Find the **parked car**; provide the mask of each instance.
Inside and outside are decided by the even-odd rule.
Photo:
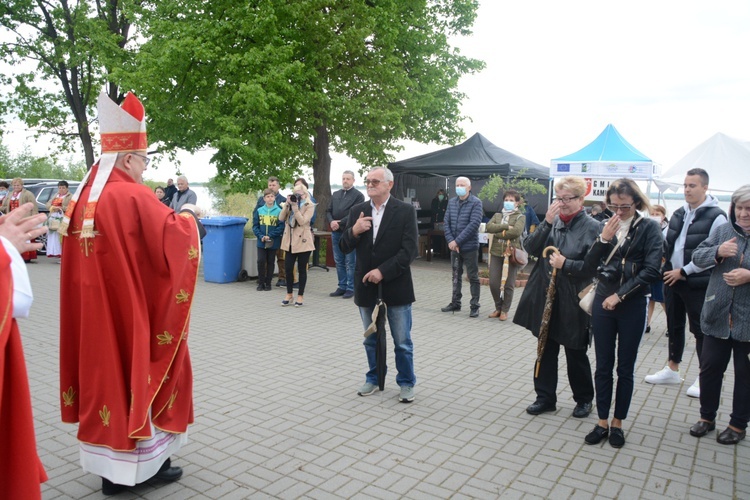
[[[49,211],[46,206],[46,203],[56,195],[58,191],[57,181],[45,181],[32,184],[25,183],[24,188],[33,193],[37,201],[38,208],[40,213],[48,213]],[[80,183],[79,181],[68,181],[70,192],[74,194]]]

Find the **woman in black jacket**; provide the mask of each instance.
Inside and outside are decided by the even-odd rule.
[[[524,239],[524,246],[529,254],[538,258],[525,287],[513,321],[531,331],[538,338],[549,283],[553,267],[557,270],[555,285],[556,295],[552,308],[547,341],[539,366],[539,374],[533,378],[537,400],[526,409],[528,414],[535,415],[556,410],[558,373],[558,359],[561,345],[565,350],[568,378],[576,405],[572,417],[585,418],[591,413],[594,390],[588,354],[590,317],[579,308],[577,294],[591,282],[595,274],[595,265],[585,264],[584,259],[599,233],[599,223],[588,216],[583,208],[583,201],[587,186],[583,178],[570,176],[555,180],[554,188],[556,197],[536,230]],[[541,257],[543,250],[550,245],[560,250],[546,258]]]
[[[622,422],[627,416],[633,392],[634,368],[640,341],[646,327],[647,299],[651,284],[661,279],[661,268],[664,242],[659,226],[655,221],[641,215],[637,211],[649,212],[649,202],[633,180],[624,178],[614,181],[609,187],[606,197],[608,207],[614,214],[603,227],[602,231],[586,257],[587,262],[598,266],[598,284],[593,306],[592,321],[596,358],[595,383],[598,424],[585,438],[586,444],[597,444],[608,436],[610,445],[618,449],[625,444]],[[613,373],[615,361],[617,353],[617,386],[615,396],[614,418],[608,422],[613,392]]]

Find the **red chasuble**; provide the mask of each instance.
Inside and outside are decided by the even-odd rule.
[[[193,421],[192,372],[187,343],[189,318],[196,282],[200,257],[200,245],[196,221],[190,214],[179,215],[158,201],[149,188],[135,182],[121,170],[114,169],[97,203],[94,238],[79,238],[92,182],[88,182],[75,206],[63,245],[65,257],[62,261],[61,288],[60,402],[63,422],[80,422],[78,436],[79,441],[120,451],[134,451],[137,439],[150,438],[149,409],[154,427],[167,432],[182,434]]]
[[[41,499],[40,484],[48,479],[37,454],[30,394],[24,356],[17,322],[12,316],[13,282],[10,264],[11,260],[1,243],[0,246],[0,449],[4,457],[0,470],[0,497],[16,499]]]

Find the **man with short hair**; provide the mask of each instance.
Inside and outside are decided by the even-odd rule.
[[[364,201],[364,196],[360,191],[353,187],[355,178],[353,170],[345,170],[342,175],[342,189],[333,193],[326,213],[326,219],[332,231],[332,244],[338,279],[338,286],[336,290],[328,295],[332,297],[342,296],[345,300],[354,296],[354,274],[356,262],[356,252],[346,254],[339,248],[339,243],[343,234],[347,227],[348,214],[351,207]]]
[[[197,195],[194,191],[190,190],[186,176],[182,175],[177,177],[177,192],[170,203],[170,207],[177,212],[179,212],[184,204],[188,204],[195,205],[197,202]]]
[[[353,206],[349,212],[347,228],[339,241],[343,253],[356,252],[355,287],[354,303],[358,306],[362,322],[365,329],[370,325],[376,301],[380,296],[387,308],[387,319],[395,347],[394,351],[397,371],[396,381],[400,388],[399,401],[407,404],[414,400],[414,386],[416,382],[413,360],[413,345],[411,337],[412,315],[411,305],[415,300],[410,266],[417,256],[418,226],[414,207],[389,195],[393,186],[393,174],[389,169],[379,167],[370,170],[365,181],[370,200]],[[373,394],[377,388],[376,341],[377,333],[365,337],[364,344],[369,366],[365,383],[358,392],[361,397]]]
[[[664,290],[667,318],[669,351],[668,364],[661,370],[654,374],[645,377],[645,382],[653,384],[679,384],[682,380],[679,371],[685,344],[686,313],[689,321],[690,332],[695,336],[699,368],[703,341],[700,318],[712,266],[705,268],[698,267],[691,260],[692,254],[699,244],[715,232],[718,227],[727,222],[726,214],[718,205],[718,201],[707,193],[710,178],[704,169],[696,168],[688,171],[684,183],[684,193],[686,204],[674,212],[670,220],[666,236],[667,248],[663,275],[666,286]],[[700,397],[699,377],[687,391],[687,396]]]
[[[197,220],[195,205],[183,203],[179,214],[162,204],[142,181],[148,162],[144,107],[132,93],[126,95],[121,108],[103,92],[98,98],[98,113],[103,154],[91,168],[68,206],[58,232],[64,237],[60,292],[60,405],[63,422],[78,423],[80,461],[84,471],[102,476],[102,492],[109,496],[146,480],[175,481],[182,476],[182,468],[171,466],[170,456],[187,443],[187,427],[193,423],[193,380],[188,344],[189,319],[199,270],[201,226]]]
[[[470,282],[471,301],[470,306],[470,318],[478,317],[480,294],[480,285],[478,273],[478,258],[479,248],[478,233],[483,214],[482,202],[471,193],[471,181],[466,177],[458,177],[455,183],[457,196],[449,200],[444,221],[444,231],[448,247],[451,252],[452,276],[452,299],[448,306],[441,308],[442,312],[453,312],[461,310],[463,266],[465,266]]]
[[[286,287],[285,262],[285,252],[282,248],[276,251],[276,256],[278,272],[278,279],[275,287]],[[267,180],[267,188],[272,190],[275,196],[275,201],[278,206],[281,207],[286,203],[286,197],[280,193],[280,182],[277,176],[269,176]],[[256,209],[262,207],[264,204],[264,200],[262,196],[258,198],[256,205]]]

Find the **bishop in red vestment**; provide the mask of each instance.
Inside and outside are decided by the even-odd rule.
[[[169,480],[178,479],[182,469],[170,466],[169,455],[185,442],[188,425],[193,422],[192,374],[188,345],[188,329],[200,258],[198,221],[190,208],[178,214],[158,201],[150,189],[142,184],[142,174],[147,165],[144,117],[141,104],[129,93],[121,111],[106,95],[100,96],[99,111],[103,153],[71,201],[60,229],[64,236],[61,282],[60,402],[63,422],[79,423],[78,438],[81,443],[81,460],[84,470],[103,476],[103,492],[118,493],[118,485],[134,485],[154,476]],[[114,126],[105,117],[125,111],[136,120],[129,124],[126,116],[124,128],[140,125],[144,129],[109,132]],[[160,476],[167,468],[175,474]]]

